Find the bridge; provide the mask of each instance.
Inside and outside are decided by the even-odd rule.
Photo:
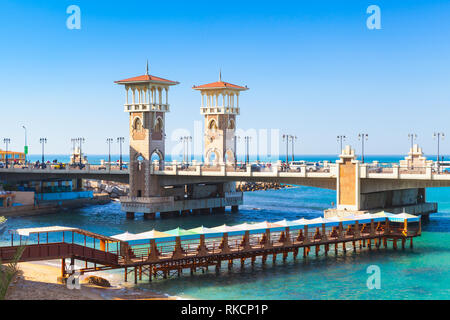
[[[310,220],[303,219],[292,221],[267,222],[210,228],[203,227],[185,230],[179,228],[165,232],[151,231],[135,235],[126,233],[114,236],[106,236],[75,228],[61,227],[48,227],[11,230],[11,244],[0,248],[0,259],[4,262],[12,261],[22,249],[19,261],[34,261],[54,259],[61,259],[61,277],[65,279],[76,271],[81,274],[103,270],[123,269],[126,282],[129,273],[134,273],[134,281],[142,280],[143,274],[148,276],[149,281],[158,277],[167,278],[174,275],[181,276],[185,268],[193,274],[200,269],[204,272],[212,265],[218,272],[225,261],[231,269],[235,260],[240,261],[242,269],[248,259],[253,267],[257,258],[261,258],[261,264],[265,263],[270,255],[274,264],[279,254],[285,262],[290,253],[295,260],[302,248],[306,259],[313,248],[316,256],[322,254],[328,255],[333,245],[335,255],[344,254],[352,247],[354,252],[358,250],[387,248],[390,241],[394,250],[398,249],[398,241],[404,250],[409,239],[411,249],[413,245],[413,238],[421,235],[421,218],[405,214],[397,215],[382,213],[369,214],[346,218],[338,218],[330,219],[318,218]],[[86,262],[83,267],[75,267],[75,260]],[[70,264],[66,266],[66,259],[70,259]]]
[[[280,163],[247,163],[245,167],[237,166],[236,147],[236,127],[241,108],[238,97],[250,88],[225,82],[219,76],[219,81],[192,87],[201,94],[200,113],[204,119],[204,163],[188,162],[180,163],[165,161],[166,113],[171,111],[168,90],[179,83],[147,74],[115,82],[125,88],[126,96],[124,110],[129,116],[130,142],[130,161],[128,170],[116,170],[112,167],[89,165],[82,169],[66,168],[62,170],[52,168],[40,169],[15,167],[0,169],[0,179],[12,183],[30,180],[61,179],[74,179],[76,186],[82,186],[82,179],[94,179],[130,183],[130,195],[121,199],[121,206],[131,220],[137,212],[144,213],[145,219],[154,219],[157,212],[162,216],[176,216],[188,214],[223,212],[227,206],[236,212],[243,201],[243,193],[236,191],[235,181],[266,182],[275,182],[337,190],[336,206],[326,211],[326,216],[341,215],[388,210],[392,212],[405,212],[424,215],[437,211],[437,203],[426,203],[426,187],[450,187],[450,176],[435,162],[426,159],[418,145],[414,145],[406,157],[397,164],[363,163],[357,159],[354,150],[347,145],[335,163],[325,162],[313,167],[305,165],[293,166]]]

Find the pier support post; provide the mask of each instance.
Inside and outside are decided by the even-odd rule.
[[[231,270],[233,266],[233,259],[229,259],[228,262],[228,270]]]
[[[387,241],[386,237],[383,237],[383,244],[384,248],[387,248]]]
[[[410,247],[412,250],[413,246],[413,237],[411,237],[410,240]]]
[[[65,277],[65,258],[62,258],[61,261],[61,278],[64,279]]]
[[[134,283],[137,284],[138,280],[138,268],[136,267],[134,267]]]
[[[243,269],[245,265],[245,258],[242,258],[240,259],[241,263],[241,269]]]
[[[144,220],[154,220],[156,217],[156,213],[144,213]]]
[[[255,265],[256,257],[257,256],[252,256],[251,259],[251,263],[252,267]]]
[[[335,251],[335,255],[339,254],[338,253],[338,243],[335,243],[334,246]]]
[[[407,239],[403,238],[401,240],[402,250],[406,249],[405,248],[405,240]]]
[[[344,253],[345,254],[347,250],[346,249],[346,244],[344,241],[342,244],[343,251]]]
[[[133,212],[126,212],[126,219],[130,220],[134,220],[135,216],[135,213]]]
[[[316,245],[315,250],[315,255],[318,256],[320,249],[320,245]]]
[[[128,282],[127,281],[128,272],[126,266],[124,269],[124,282]]]
[[[239,206],[238,205],[235,205],[231,206],[231,212],[233,213],[237,213],[239,210]]]
[[[274,253],[273,256],[273,264],[277,263],[276,262],[277,257],[277,253]]]
[[[395,251],[397,248],[397,240],[395,237],[393,240],[393,247]]]

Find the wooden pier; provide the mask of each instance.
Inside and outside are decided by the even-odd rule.
[[[182,236],[151,239],[136,243],[123,241],[75,228],[54,227],[19,230],[11,233],[11,246],[0,247],[0,257],[4,263],[10,261],[19,247],[24,245],[25,249],[20,261],[29,261],[61,259],[61,276],[66,277],[76,269],[66,266],[66,259],[70,259],[70,265],[75,266],[75,260],[85,261],[84,267],[75,270],[81,274],[104,270],[123,269],[125,282],[131,280],[136,283],[144,278],[149,281],[158,278],[180,277],[186,269],[192,274],[199,271],[205,272],[211,267],[218,272],[224,266],[230,270],[235,264],[243,268],[248,260],[253,267],[259,257],[262,264],[267,264],[271,259],[274,264],[278,259],[285,261],[291,253],[295,260],[300,254],[305,258],[311,255],[345,253],[349,250],[376,250],[387,247],[390,242],[394,250],[408,246],[413,248],[413,238],[421,235],[421,224],[420,219],[416,222],[394,222],[386,218],[377,222],[373,219],[367,223],[360,223],[354,220],[351,224],[337,223],[332,227],[324,223],[313,227],[305,225],[300,228],[290,227],[252,231],[248,230],[239,235],[235,235],[236,232],[226,232],[220,235],[201,234],[184,240]],[[23,231],[28,234],[27,241],[23,241]]]

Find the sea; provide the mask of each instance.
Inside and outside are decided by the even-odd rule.
[[[136,285],[129,282],[125,285],[140,291],[158,292],[189,299],[375,299],[450,299],[450,188],[428,188],[427,201],[438,203],[438,213],[432,214],[429,221],[423,224],[422,236],[415,239],[413,248],[393,250],[391,246],[387,249],[339,252],[336,256],[333,249],[327,257],[321,254],[303,259],[300,254],[296,261],[290,255],[284,263],[280,256],[274,265],[270,258],[265,266],[258,260],[253,268],[248,262],[243,269],[237,262],[230,271],[224,266],[218,275],[211,267],[209,271],[199,272],[192,276],[187,272],[180,277],[149,281],[146,276]],[[163,231],[179,227],[187,229],[201,226],[212,227],[224,224],[231,225],[247,222],[274,221],[285,219],[290,220],[323,216],[323,210],[330,207],[336,196],[335,191],[309,187],[296,186],[278,190],[246,192],[239,212],[209,215],[150,220],[144,220],[142,215],[137,214],[135,220],[126,220],[125,215],[120,209],[120,204],[116,202],[100,206],[94,206],[73,210],[63,210],[57,213],[37,216],[8,218],[6,230],[21,228],[57,225],[80,228],[106,235],[115,235],[126,231],[136,233],[154,229]],[[396,162],[404,156],[367,156],[366,161]],[[298,160],[316,161],[335,160],[336,156],[296,156]],[[0,245],[8,245],[10,240],[9,232],[5,231],[0,236]],[[110,277],[122,282],[123,274],[117,271],[109,271]],[[372,286],[375,269],[379,285]]]

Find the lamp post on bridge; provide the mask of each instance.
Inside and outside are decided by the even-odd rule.
[[[368,141],[368,134],[364,133],[360,133],[359,135],[358,133],[358,139],[361,140],[362,144],[362,163],[364,163],[364,140]]]
[[[440,157],[440,142],[441,138],[443,140],[445,136],[445,134],[441,132],[436,132],[433,134],[433,138],[436,139],[437,139],[437,169],[439,173]]]
[[[124,143],[125,139],[124,137],[118,137],[117,140],[118,144],[119,142],[120,148],[120,161],[119,159],[120,170],[122,170],[123,166],[122,149],[122,144]]]
[[[236,169],[237,166],[237,140],[240,140],[240,136],[236,135],[233,136],[234,148],[234,163]]]
[[[294,156],[295,158],[294,151],[294,143],[297,139],[297,136],[292,135],[288,134],[283,134],[283,141],[287,142],[286,143],[286,164],[288,167],[289,161],[289,154],[288,150],[289,146],[289,142],[293,143],[292,144],[292,161],[294,161]]]
[[[251,140],[251,136],[245,136],[244,138],[246,146],[246,164],[249,164],[249,144]]]
[[[6,148],[6,152],[5,156],[6,158],[5,160],[6,168],[8,168],[8,145],[10,144],[11,140],[10,138],[4,138],[3,141],[5,144]]]
[[[46,163],[45,162],[44,153],[44,147],[47,142],[47,138],[40,138],[40,142],[42,146],[42,164]]]
[[[75,139],[79,144],[79,164],[81,170],[82,162],[82,144],[85,143],[85,138],[81,137]]]
[[[108,167],[110,171],[111,168],[111,144],[113,143],[113,139],[111,138],[107,138],[106,141],[108,145]]]
[[[25,140],[24,149],[25,161],[25,165],[27,162],[28,147],[27,142],[27,129],[23,124],[22,128],[24,129],[25,133]]]
[[[339,135],[337,136],[337,140],[340,144],[340,148],[339,153],[340,155],[343,149],[343,141],[345,141],[346,137],[345,135]]]
[[[180,142],[184,143],[183,144],[183,162],[189,162],[189,142],[192,142],[192,136],[184,136],[180,138]]]
[[[410,138],[411,146],[411,150],[413,149],[414,141],[415,140],[417,139],[417,134],[413,133],[409,133],[408,136],[409,140]]]

